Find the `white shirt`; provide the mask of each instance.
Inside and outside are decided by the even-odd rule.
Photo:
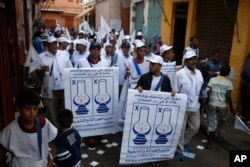
[[[83,58],[87,58],[89,54],[89,51],[88,50],[84,51],[84,52],[80,54],[80,52],[78,51],[74,51],[71,58],[71,61],[75,68],[76,66],[74,65],[78,64],[78,61]]]
[[[88,61],[88,59],[80,59],[79,62],[80,63],[76,66],[79,68],[94,67],[94,68],[97,67],[110,67],[106,65],[108,64],[107,63],[101,59],[97,64],[93,64]]]
[[[135,67],[133,63],[133,62],[132,58],[129,62],[128,67],[130,71],[129,83],[131,88],[135,88],[140,77],[137,72]],[[138,64],[138,66],[141,72],[141,76],[142,75],[148,72],[149,70],[149,64],[144,58],[144,61],[140,64]]]
[[[157,77],[153,75],[153,79],[151,83],[151,87],[150,90],[153,91],[154,91],[159,82],[161,78],[161,76],[159,76]],[[160,91],[161,89],[161,85],[158,90],[155,91],[157,91]]]
[[[50,86],[51,86],[51,90],[59,90],[64,89],[64,85],[63,81],[64,81],[63,75],[64,71],[64,68],[71,68],[72,66],[72,65],[67,54],[66,55],[66,51],[57,50],[57,52],[55,56],[53,55],[48,51],[46,51],[38,55],[40,58],[43,64],[40,62],[37,68],[38,69],[45,65],[48,66],[49,66],[49,71],[45,72],[46,77],[47,76],[49,76],[52,78],[52,82]],[[43,84],[47,84],[45,83],[43,82]],[[53,69],[52,67],[53,65]]]
[[[31,166],[38,167],[36,166],[42,167],[46,167],[48,162],[47,159],[49,151],[48,148],[48,144],[56,137],[57,133],[57,128],[55,127],[45,118],[46,122],[45,124],[42,128],[42,158],[41,160],[40,155],[37,138],[37,133],[27,133],[22,130],[21,129],[18,123],[17,119],[13,121],[2,131],[1,130],[0,137],[0,143],[8,150],[14,154],[13,156],[12,163],[12,167],[27,167],[27,164],[30,164]]]
[[[125,77],[126,69],[128,68],[129,64],[129,63],[132,59],[133,57],[130,55],[127,56],[129,57],[125,57],[123,53],[124,52],[120,52],[118,55],[117,63],[119,68],[119,85],[123,85],[125,81],[124,75]]]
[[[199,99],[200,93],[202,87],[203,81],[204,83],[202,75],[200,71],[196,69],[194,73],[191,71],[185,66],[183,69],[179,70],[176,74],[176,91],[179,93],[186,94],[187,96],[187,104],[186,111],[198,111],[200,107]]]
[[[101,55],[101,60],[105,63],[107,67],[110,67],[111,65],[112,59],[111,55],[109,56],[108,57],[105,53],[105,55]]]

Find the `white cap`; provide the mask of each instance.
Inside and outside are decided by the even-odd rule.
[[[187,51],[184,55],[184,60],[187,59],[191,59],[189,58],[196,57],[197,56],[195,52],[190,50],[191,51]]]
[[[144,46],[147,46],[141,41],[139,41],[135,43],[136,47],[136,48],[140,48]]]
[[[160,54],[162,55],[164,52],[169,50],[173,48],[173,46],[163,45],[160,47]]]
[[[137,45],[137,43],[143,42],[139,39],[135,39],[134,44]]]
[[[47,42],[50,43],[57,42],[57,40],[54,36],[50,36],[48,37],[47,38]]]
[[[137,31],[137,36],[142,36],[143,35],[141,31],[139,31],[138,33]]]
[[[85,31],[81,30],[80,29],[79,34],[81,33],[85,34]]]
[[[86,46],[87,48],[88,44],[88,41],[84,39],[78,39],[76,42],[76,44],[80,44]]]
[[[125,35],[124,38],[125,39],[127,40],[131,38],[130,37],[129,35]]]
[[[155,55],[147,61],[149,61],[149,62],[153,63],[157,63],[163,65],[163,58],[160,56]]]
[[[58,43],[65,42],[70,43],[72,42],[65,37],[60,37],[57,39]]]
[[[109,46],[113,46],[110,42],[107,42],[107,44],[106,42],[104,46],[106,47]]]

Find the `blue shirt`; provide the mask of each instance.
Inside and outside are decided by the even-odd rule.
[[[33,39],[32,43],[34,47],[38,54],[42,53],[43,51],[44,53],[43,44],[43,43],[40,37],[35,37],[37,38]]]
[[[57,154],[55,159],[54,159],[56,163],[59,167],[72,167],[79,163],[80,160],[81,162],[81,151],[80,147],[81,143],[81,138],[77,130],[73,128],[71,128],[58,135],[54,141],[54,143],[57,149]]]
[[[206,70],[209,72],[219,72],[221,68],[221,63],[219,62],[217,63],[212,60],[208,60],[206,64]],[[217,76],[218,75],[216,75],[209,76],[209,78],[210,79]]]

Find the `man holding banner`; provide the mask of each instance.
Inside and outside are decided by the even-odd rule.
[[[163,59],[159,56],[154,56],[149,60],[150,64],[149,69],[150,67],[150,72],[147,73],[142,75],[139,80],[137,84],[136,89],[140,92],[144,91],[142,90],[160,91],[167,92],[171,92],[172,90],[169,78],[160,72],[163,63]]]

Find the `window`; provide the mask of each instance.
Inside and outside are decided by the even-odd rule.
[[[73,3],[74,0],[69,0],[67,1]]]

